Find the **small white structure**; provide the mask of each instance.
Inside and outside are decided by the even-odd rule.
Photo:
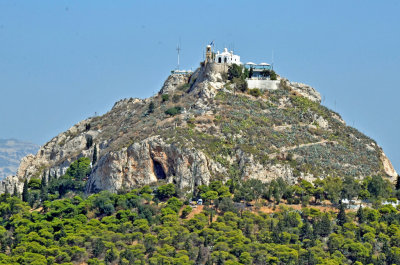
[[[232,64],[236,64],[240,65],[241,64],[240,60],[240,56],[233,53],[233,51],[228,52],[228,48],[224,48],[224,50],[221,54],[219,51],[215,54],[215,62],[217,63]]]

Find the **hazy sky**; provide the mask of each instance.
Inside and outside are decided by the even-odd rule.
[[[196,68],[202,59],[205,45],[214,40],[218,49],[222,50],[224,46],[235,49],[244,62],[270,62],[273,50],[275,67],[279,74],[293,81],[306,83],[316,88],[324,98],[323,104],[340,113],[348,124],[355,127],[377,141],[384,149],[396,168],[400,169],[399,109],[397,102],[400,95],[399,69],[400,65],[400,1],[239,1],[53,1],[14,1],[0,0],[0,138],[16,138],[42,144],[79,121],[97,113],[102,114],[108,111],[117,100],[128,97],[148,97],[158,91],[170,72],[176,65],[176,45],[180,39],[182,49],[181,63],[183,68]]]

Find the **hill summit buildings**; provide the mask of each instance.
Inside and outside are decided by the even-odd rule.
[[[249,76],[246,80],[249,89],[258,88],[262,90],[277,89],[278,87],[279,80],[274,80],[271,78],[271,74],[273,71],[273,65],[269,64],[265,62],[258,63],[248,62],[244,64],[241,61],[241,57],[237,54],[232,51],[228,51],[225,47],[222,52],[219,51],[215,52],[214,48],[211,44],[206,46],[205,55],[205,60],[201,63],[201,67],[207,67],[216,71],[221,72],[227,72],[230,66],[234,64],[242,65],[249,70]],[[174,74],[192,74],[192,71],[176,70],[171,72]]]

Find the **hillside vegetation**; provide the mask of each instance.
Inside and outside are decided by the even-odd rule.
[[[86,197],[79,186],[67,184],[83,182],[90,167],[84,158],[72,164],[65,175],[55,179],[33,179],[24,185],[23,195],[4,193],[0,198],[0,264],[197,264],[400,264],[400,212],[391,205],[382,206],[380,202],[400,195],[400,191],[380,177],[368,178],[361,182],[353,178],[341,179],[331,177],[311,183],[304,180],[296,185],[290,185],[281,178],[267,183],[252,179],[245,181],[231,180],[224,184],[218,180],[196,188],[194,200],[201,197],[206,205],[200,213],[192,215],[193,206],[189,206],[190,199],[184,199],[184,193],[171,183],[155,187],[144,186],[125,193],[115,194],[105,191]],[[338,203],[338,198],[358,198],[371,201],[373,208],[362,207],[355,211],[345,211],[345,205]],[[329,199],[339,210],[322,212],[321,203]],[[303,206],[300,211],[279,205],[299,204]],[[266,206],[273,207],[271,215],[258,211]]]

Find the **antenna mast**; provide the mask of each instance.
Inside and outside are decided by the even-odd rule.
[[[180,53],[181,49],[179,43],[176,50],[177,50],[177,68],[179,71],[180,65]]]

